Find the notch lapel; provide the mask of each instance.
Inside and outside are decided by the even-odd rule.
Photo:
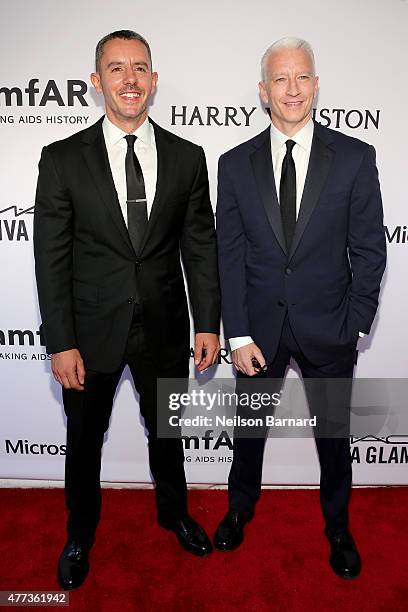
[[[83,142],[82,153],[100,196],[121,236],[128,246],[133,249],[120,206],[112,175],[102,129],[103,118],[102,118],[83,135]]]
[[[161,128],[156,123],[149,119],[154,129],[157,157],[157,175],[155,195],[148,221],[147,228],[141,247],[141,252],[143,252],[156,224],[160,217],[160,211],[167,200],[169,192],[175,180],[175,168],[177,157],[177,147],[173,147],[173,141],[170,134]]]
[[[307,173],[303,192],[297,221],[288,259],[288,261],[292,258],[298,246],[318,200],[328,175],[335,153],[333,149],[329,147],[330,141],[324,143],[324,140],[321,126],[315,123],[315,128]]]
[[[272,161],[270,135],[270,128],[268,128],[260,135],[261,141],[259,148],[250,155],[253,170],[261,199],[267,215],[270,224],[278,242],[284,252],[287,252],[285,239],[274,177]]]

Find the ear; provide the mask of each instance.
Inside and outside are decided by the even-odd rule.
[[[93,73],[90,75],[90,79],[95,89],[98,93],[102,93],[101,79],[100,78],[99,73]]]
[[[314,96],[315,98],[318,92],[319,86],[319,77],[317,76],[315,77],[314,92]]]
[[[158,80],[158,74],[157,72],[153,72],[152,75],[152,94],[155,92]]]
[[[269,103],[268,96],[265,83],[264,81],[260,81],[258,85],[259,89],[259,94],[263,103],[266,104],[268,104]]]

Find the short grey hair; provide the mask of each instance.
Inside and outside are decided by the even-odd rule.
[[[313,76],[315,73],[315,66],[314,55],[312,47],[306,40],[295,37],[284,37],[274,42],[265,52],[261,60],[261,69],[262,79],[265,83],[267,72],[267,66],[270,56],[275,52],[282,49],[303,49],[309,56],[311,60],[313,68]]]
[[[97,44],[95,52],[95,68],[96,72],[99,72],[101,59],[103,54],[104,46],[107,42],[114,39],[135,40],[141,42],[145,46],[147,50],[150,63],[150,67],[152,70],[152,59],[150,47],[148,43],[144,37],[136,32],[131,30],[118,30],[108,34],[101,39]]]

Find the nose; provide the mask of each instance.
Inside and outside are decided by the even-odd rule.
[[[125,70],[124,76],[124,80],[126,84],[134,84],[137,82],[138,76],[137,72],[131,67],[127,66]]]
[[[287,94],[292,97],[296,97],[300,93],[299,88],[299,86],[296,78],[292,77],[288,79],[287,86]]]

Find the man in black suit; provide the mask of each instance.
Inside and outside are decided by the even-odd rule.
[[[212,547],[204,530],[188,515],[182,439],[165,439],[157,436],[157,378],[189,378],[189,316],[180,258],[181,254],[185,268],[195,327],[195,365],[200,372],[214,364],[219,348],[219,296],[216,243],[205,158],[202,148],[167,132],[148,118],[148,103],[156,88],[157,73],[153,71],[148,42],[136,32],[125,30],[106,35],[96,47],[96,71],[90,76],[95,89],[104,96],[106,115],[90,128],[43,148],[39,169],[34,225],[34,241],[38,294],[48,353],[52,353],[52,372],[63,387],[64,408],[67,416],[66,499],[68,510],[68,540],[59,560],[58,575],[62,588],[71,589],[81,585],[88,573],[88,553],[93,543],[101,509],[100,478],[101,450],[110,417],[115,390],[125,365],[129,365],[140,400],[140,408],[148,434],[150,468],[155,482],[159,525],[174,532],[185,549],[200,556],[209,553]]]
[[[315,397],[334,397],[337,388],[329,379],[342,379],[343,407],[347,406],[358,337],[369,332],[377,309],[379,292],[386,256],[382,206],[374,148],[361,141],[323,127],[312,120],[312,108],[318,85],[312,49],[306,41],[288,37],[273,44],[263,56],[260,96],[271,112],[271,124],[265,131],[220,157],[217,215],[217,229],[224,329],[231,346],[233,361],[238,373],[238,388],[266,366],[266,377],[278,381],[284,377],[291,358],[295,359],[303,376],[311,410],[316,410]],[[348,437],[330,430],[330,435],[316,435],[316,442],[321,468],[321,503],[331,550],[330,565],[339,576],[357,577],[361,566],[360,556],[348,528],[348,501],[351,484],[351,461]],[[229,478],[229,511],[217,529],[214,545],[221,550],[231,550],[242,544],[244,524],[252,517],[255,503],[260,495],[264,437],[234,439],[234,456]],[[318,406],[319,416],[327,419],[330,402]],[[343,424],[347,432],[348,414]]]

